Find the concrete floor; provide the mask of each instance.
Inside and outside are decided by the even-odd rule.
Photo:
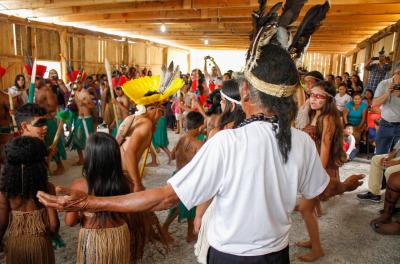
[[[359,263],[365,264],[382,263],[391,264],[400,263],[400,236],[384,236],[374,233],[368,224],[370,220],[378,216],[378,211],[383,207],[383,203],[377,204],[362,202],[356,199],[356,193],[362,192],[367,189],[367,178],[363,185],[357,191],[334,198],[322,204],[324,214],[319,221],[322,244],[325,250],[326,256],[314,263]],[[179,264],[197,263],[193,251],[193,243],[189,244],[185,242],[186,230],[186,223],[180,223],[176,221],[170,226],[170,231],[175,239],[175,242],[170,253],[164,257],[150,246],[147,249],[142,263]],[[56,251],[56,263],[75,263],[76,257],[77,238],[79,227],[69,228],[61,222],[61,235],[67,244],[67,247]],[[147,188],[160,186],[164,184],[174,169],[174,165],[165,165],[168,161],[162,152],[159,156],[162,165],[157,168],[146,168],[144,183]],[[290,236],[290,257],[292,263],[301,263],[296,257],[307,251],[295,246],[295,242],[307,238],[307,232],[300,215],[296,212],[292,214],[293,224]],[[76,153],[69,153],[69,159],[66,163],[67,171],[64,175],[50,178],[52,182],[57,185],[68,186],[73,179],[81,176],[81,167],[70,167],[76,158]],[[369,162],[363,158],[346,164],[339,170],[342,179],[352,174],[364,173],[368,176]],[[170,149],[174,146],[178,138],[174,133],[170,132]],[[157,213],[161,222],[166,218],[166,211]],[[59,213],[62,221],[63,214]]]

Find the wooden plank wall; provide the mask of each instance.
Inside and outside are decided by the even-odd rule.
[[[27,24],[9,21],[3,21],[0,16],[0,32],[1,36],[0,47],[0,65],[7,68],[7,72],[0,82],[0,89],[5,89],[13,85],[16,74],[24,73],[28,77],[24,69],[24,59],[23,54],[27,53],[33,55],[39,60],[52,61],[56,61],[60,62],[62,57],[71,62],[76,70],[82,65],[88,74],[96,74],[105,72],[104,65],[104,59],[107,58],[112,65],[120,64],[118,65],[138,66],[140,70],[147,69],[152,70],[153,74],[160,74],[162,64],[168,63],[164,55],[171,49],[173,54],[181,53],[187,56],[187,51],[143,40],[129,40],[120,41],[114,36],[104,34],[98,35],[74,28],[70,28],[58,26],[51,27],[47,26],[41,27],[41,23]],[[60,73],[64,78],[66,73]],[[60,50],[63,45],[64,51]]]

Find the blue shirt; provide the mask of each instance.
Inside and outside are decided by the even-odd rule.
[[[361,122],[363,114],[363,111],[368,109],[368,105],[362,102],[357,110],[354,110],[354,102],[352,101],[348,103],[347,102],[346,107],[349,111],[347,119],[348,119],[348,123],[353,125],[354,126],[358,126]]]

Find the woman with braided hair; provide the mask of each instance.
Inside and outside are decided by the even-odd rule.
[[[45,145],[41,139],[27,136],[22,136],[13,140],[7,144],[5,149],[6,155],[6,160],[4,168],[3,182],[0,191],[0,242],[2,239],[8,227],[8,236],[5,243],[6,263],[13,263],[17,264],[22,263],[34,264],[41,263],[46,264],[55,263],[54,253],[51,241],[51,237],[58,233],[59,223],[57,211],[53,209],[43,207],[35,196],[38,191],[45,191],[55,194],[54,186],[48,182],[47,168],[47,164],[45,159],[47,155],[47,150]]]

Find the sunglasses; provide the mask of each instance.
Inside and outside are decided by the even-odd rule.
[[[327,96],[320,94],[312,93],[311,92],[310,97],[318,99],[327,99]]]
[[[40,118],[40,119],[35,122],[36,123],[31,124],[31,126],[39,128],[40,127],[47,126],[47,119],[45,118]]]

